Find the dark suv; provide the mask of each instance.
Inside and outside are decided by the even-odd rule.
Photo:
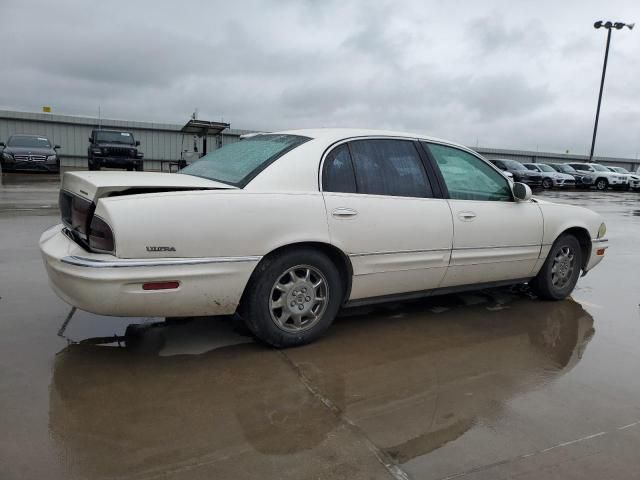
[[[509,172],[513,175],[514,182],[519,182],[524,183],[533,188],[537,187],[541,187],[543,179],[543,175],[538,172],[532,171],[528,169],[518,161],[507,159],[490,159],[488,160],[501,170]]]
[[[28,170],[59,172],[60,168],[60,160],[57,153],[57,149],[62,148],[58,145],[53,145],[48,138],[40,135],[31,135],[21,134],[10,136],[6,143],[0,142],[0,165],[3,171]]]
[[[135,141],[133,135],[129,131],[116,130],[94,129],[89,137],[88,158],[88,166],[89,170],[100,170],[101,167],[118,168],[141,171],[143,170],[143,153],[137,148],[140,144],[140,141]]]

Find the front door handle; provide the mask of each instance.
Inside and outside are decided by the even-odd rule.
[[[340,218],[348,218],[356,216],[359,213],[355,210],[350,208],[342,207],[338,207],[332,211],[332,215],[335,217]]]
[[[469,211],[463,211],[465,212],[461,212],[458,214],[458,218],[463,221],[471,221],[475,219],[477,215],[473,212]]]

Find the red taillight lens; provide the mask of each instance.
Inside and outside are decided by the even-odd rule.
[[[107,223],[97,216],[94,216],[91,222],[88,239],[89,241],[89,246],[92,251],[96,251],[110,253],[114,253],[114,239],[112,230]]]
[[[176,289],[180,286],[178,281],[166,281],[164,282],[149,282],[143,284],[143,290],[159,290]]]

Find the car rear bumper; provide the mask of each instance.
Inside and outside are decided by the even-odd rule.
[[[235,312],[244,289],[254,268],[260,260],[259,256],[244,257],[121,259],[111,255],[89,253],[64,234],[62,225],[57,225],[43,233],[40,240],[40,248],[51,286],[58,296],[68,303],[80,309],[99,314],[114,316],[153,316],[170,317],[231,314]],[[158,290],[145,290],[142,285],[149,282],[178,282],[177,288]]]

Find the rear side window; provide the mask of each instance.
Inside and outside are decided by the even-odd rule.
[[[428,180],[420,157],[413,142],[404,140],[378,139],[370,140],[357,140],[350,143],[350,147],[355,174],[358,193],[366,194],[408,197],[433,197],[432,190]]]
[[[347,144],[342,144],[330,152],[327,156],[324,163],[323,191],[332,192],[356,193],[356,181],[353,167]]]

